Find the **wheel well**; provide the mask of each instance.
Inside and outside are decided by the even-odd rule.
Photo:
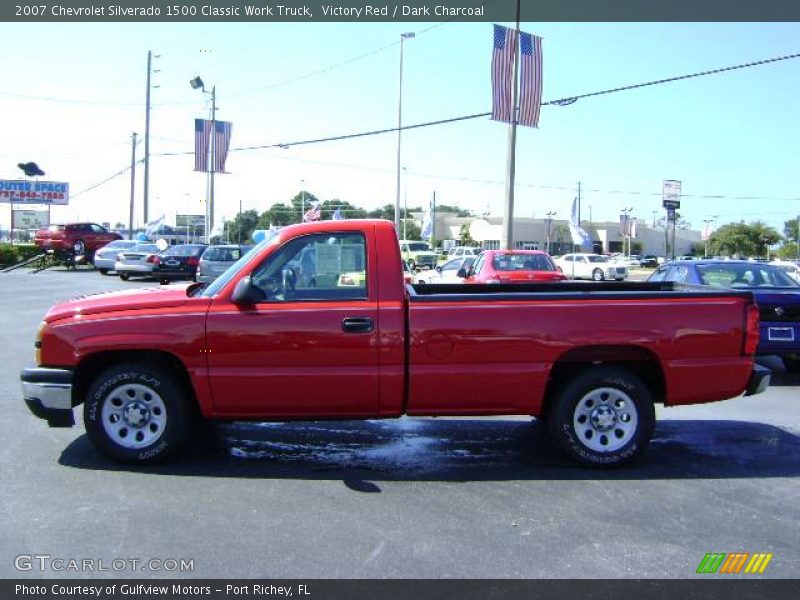
[[[598,365],[613,366],[626,370],[638,377],[648,387],[655,403],[665,403],[666,387],[663,371],[658,357],[651,351],[642,347],[617,345],[615,346],[591,346],[573,349],[565,353],[553,364],[544,397],[543,414],[548,414],[561,389],[583,370]]]
[[[127,351],[112,351],[95,353],[86,357],[79,363],[74,372],[72,403],[75,407],[83,402],[94,378],[110,366],[126,362],[147,363],[166,369],[174,373],[178,382],[190,393],[192,402],[196,405],[196,399],[188,372],[182,362],[174,355],[165,351],[149,350],[131,350]]]

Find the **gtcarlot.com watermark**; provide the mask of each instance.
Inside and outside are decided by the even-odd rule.
[[[91,558],[59,557],[48,554],[20,554],[15,557],[14,566],[19,571],[54,572],[79,572],[83,573],[100,572],[152,572],[165,573],[194,571],[194,559],[158,558],[143,559],[139,558]]]

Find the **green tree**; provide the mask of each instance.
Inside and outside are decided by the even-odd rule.
[[[442,205],[436,204],[436,212],[439,213],[447,212],[448,213],[454,213],[458,217],[471,217],[472,213],[468,210],[460,208],[456,206],[444,205],[443,203]]]
[[[260,216],[257,229],[269,229],[271,225],[278,226],[283,226],[300,222],[300,211],[291,206],[281,203],[274,204]]]
[[[470,231],[469,224],[465,223],[460,227],[459,237],[459,241],[465,246],[477,246],[478,244],[471,236]]]
[[[777,254],[778,258],[789,260],[795,260],[800,258],[800,253],[798,250],[798,246],[797,242],[791,241],[787,241],[778,249]]]
[[[800,228],[799,230],[800,225],[798,223],[800,219],[797,218],[788,220],[784,224],[784,236],[787,241],[794,241],[795,243],[800,242]]]
[[[346,201],[338,199],[322,201],[321,206],[321,219],[326,220],[331,219],[336,210],[339,209],[344,219],[366,218],[367,214],[366,210],[357,207]]]
[[[713,255],[744,256],[754,256],[761,257],[766,255],[769,247],[778,243],[781,239],[781,235],[773,228],[759,221],[748,224],[743,222],[724,225],[715,231],[708,241],[708,252]]]
[[[225,222],[224,226],[225,238],[232,243],[245,243],[252,240],[253,231],[258,228],[259,216],[256,210],[247,210],[240,214],[237,214],[234,220]]]

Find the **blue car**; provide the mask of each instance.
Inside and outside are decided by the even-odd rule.
[[[760,340],[757,350],[758,355],[779,355],[788,371],[800,371],[800,285],[782,269],[769,263],[732,260],[702,260],[676,261],[660,266],[647,280],[653,282],[673,282],[681,284],[710,286],[728,289],[740,289],[752,291],[759,308],[760,318]]]

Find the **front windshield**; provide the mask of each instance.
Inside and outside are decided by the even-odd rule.
[[[207,297],[214,297],[235,275],[254,255],[259,253],[268,246],[277,244],[279,240],[279,236],[277,234],[272,237],[268,237],[253,247],[237,261],[231,265],[228,269],[201,291],[200,296]]]
[[[422,251],[431,251],[427,244],[419,242],[417,243],[409,243],[408,246],[409,251],[419,252]]]

